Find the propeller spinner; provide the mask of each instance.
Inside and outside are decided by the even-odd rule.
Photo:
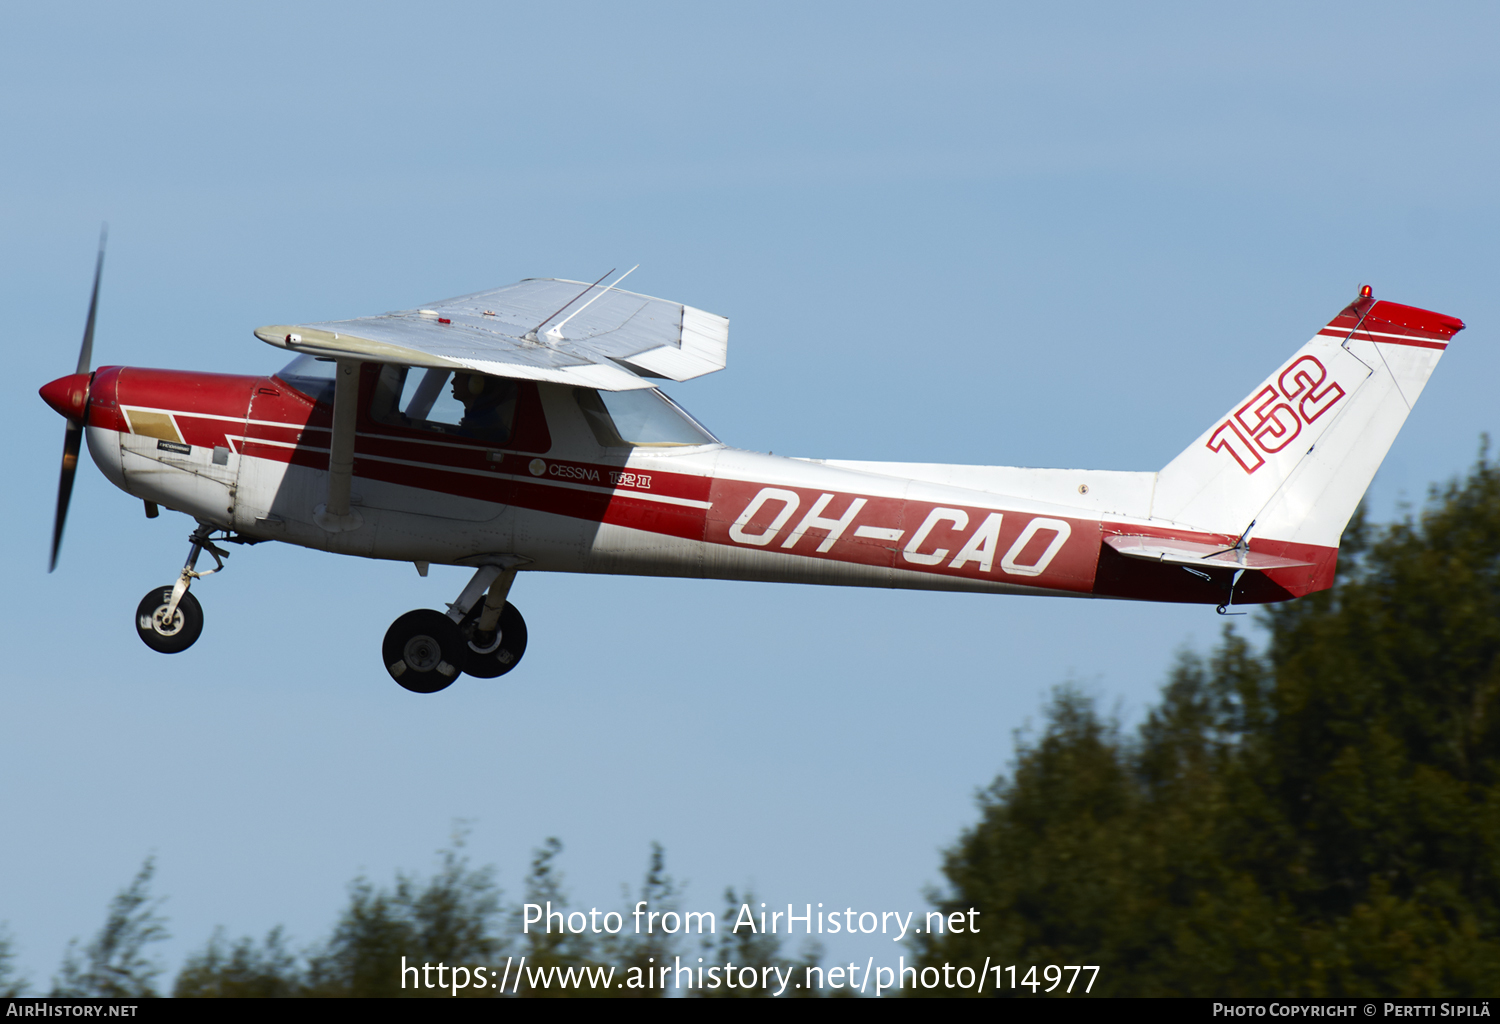
[[[39,390],[44,401],[67,419],[56,512],[49,565],[49,573],[55,568],[77,468],[78,458],[87,419],[89,390],[92,379],[90,368],[99,292],[107,235],[107,226],[101,233],[92,292],[84,334],[75,373],[52,381]]]

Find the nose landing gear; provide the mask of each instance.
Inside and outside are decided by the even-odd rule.
[[[500,556],[492,564],[481,566],[446,614],[430,610],[416,610],[400,616],[387,631],[382,648],[384,665],[398,684],[413,692],[430,693],[445,689],[462,673],[481,678],[496,678],[517,666],[526,649],[527,632],[523,616],[506,599],[521,560],[515,556]]]
[[[135,620],[138,634],[144,643],[153,650],[167,654],[179,653],[191,647],[202,632],[204,618],[200,603],[188,591],[191,581],[222,570],[229,553],[213,543],[210,538],[216,527],[201,522],[190,536],[190,552],[178,579],[174,585],[155,589],[147,593],[138,606]],[[215,569],[202,572],[194,570],[201,552],[207,550],[216,563]]]

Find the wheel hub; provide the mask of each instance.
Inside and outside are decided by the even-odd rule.
[[[427,635],[418,635],[409,639],[404,646],[403,657],[409,667],[418,672],[430,672],[437,668],[442,659],[441,647],[435,639]]]
[[[163,605],[154,612],[152,618],[152,627],[155,632],[164,636],[173,636],[182,630],[185,621],[180,609],[174,610],[171,620],[166,619],[167,606]]]
[[[474,638],[469,641],[468,645],[472,651],[482,654],[489,654],[498,649],[503,639],[503,633],[498,628],[489,636],[476,632]]]

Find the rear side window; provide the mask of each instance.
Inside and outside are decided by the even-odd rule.
[[[580,388],[574,391],[575,399],[600,445],[606,447],[665,447],[692,446],[717,443],[717,439],[656,388],[614,392]]]

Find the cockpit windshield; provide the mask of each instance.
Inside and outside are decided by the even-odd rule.
[[[332,403],[335,384],[336,362],[328,358],[320,359],[309,354],[303,354],[298,356],[274,375],[314,401]]]
[[[683,409],[656,388],[622,391],[598,391],[579,387],[574,391],[575,399],[597,440],[603,447],[678,447],[719,443],[717,439]]]

